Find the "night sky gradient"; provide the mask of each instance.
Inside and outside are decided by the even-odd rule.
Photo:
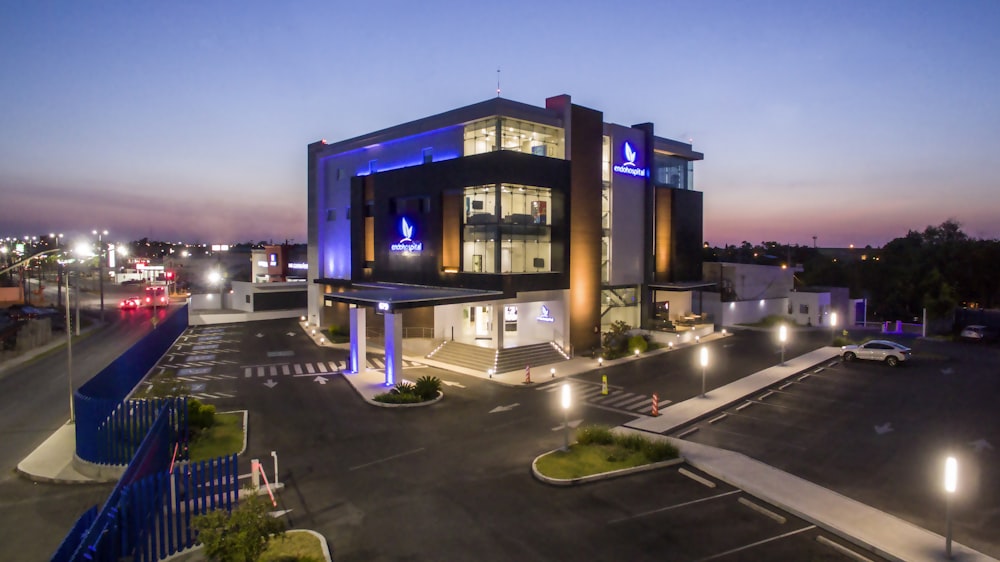
[[[689,141],[707,157],[695,167],[695,188],[705,193],[705,240],[714,245],[766,241],[819,246],[880,245],[913,229],[955,218],[972,237],[1000,238],[1000,200],[997,196],[1000,128],[1000,3],[995,0],[731,1],[280,2],[264,1],[165,2],[4,0],[0,2],[0,236],[109,229],[115,237],[213,242],[306,239],[306,145],[319,139],[340,140],[494,97],[499,66],[503,97],[541,106],[547,97],[568,92],[576,103],[603,111],[606,121],[625,124],[653,121],[658,135]]]

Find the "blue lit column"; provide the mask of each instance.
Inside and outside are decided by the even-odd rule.
[[[385,386],[393,386],[397,379],[397,373],[401,373],[403,349],[402,344],[402,318],[401,314],[389,312],[385,312],[384,317],[385,339]]]
[[[352,304],[349,311],[350,319],[350,370],[354,373],[361,373],[366,367],[366,309]]]

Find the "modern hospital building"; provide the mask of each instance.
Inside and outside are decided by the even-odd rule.
[[[498,350],[543,343],[553,344],[571,356],[600,346],[600,332],[619,319],[634,327],[655,328],[692,314],[692,292],[702,286],[702,193],[694,189],[693,164],[704,157],[689,144],[657,136],[652,122],[628,126],[605,122],[603,112],[574,104],[567,94],[546,99],[543,107],[496,98],[338,142],[319,141],[308,145],[308,320],[312,325],[351,327],[354,366],[365,351],[365,333],[385,336],[388,384],[398,372],[401,338],[413,336],[472,344]]]

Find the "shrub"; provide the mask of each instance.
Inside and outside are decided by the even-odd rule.
[[[642,448],[643,454],[652,462],[659,462],[676,458],[680,455],[677,448],[669,442],[663,441],[647,439]]]
[[[588,425],[577,428],[576,437],[578,442],[582,444],[600,444],[607,445],[614,443],[614,436],[611,431],[610,427],[601,425]]]
[[[187,402],[188,423],[189,431],[194,435],[213,426],[215,422],[215,418],[216,410],[214,405],[205,404],[194,398],[190,398]]]
[[[842,336],[836,336],[833,340],[832,345],[838,347],[851,344],[853,342],[849,338]]]
[[[396,383],[392,390],[389,392],[392,394],[416,394],[414,385],[405,381],[401,381]]]
[[[644,335],[635,335],[629,338],[627,348],[633,353],[637,350],[641,353],[646,352],[648,347],[648,343]]]
[[[379,394],[373,397],[373,400],[383,403],[396,404],[418,403],[423,401],[420,397],[413,393],[397,393],[394,388],[393,391]]]
[[[645,436],[638,434],[631,433],[623,435],[615,435],[615,440],[616,444],[633,451],[642,451],[645,445],[649,441]]]
[[[197,539],[205,546],[205,552],[211,560],[223,562],[253,562],[259,560],[271,537],[284,535],[285,521],[269,516],[270,504],[259,496],[251,495],[246,497],[231,511],[216,509],[193,519],[193,526],[198,532]]]
[[[413,385],[414,393],[424,400],[431,400],[437,396],[442,383],[440,378],[433,376],[426,375],[417,379],[415,385]]]

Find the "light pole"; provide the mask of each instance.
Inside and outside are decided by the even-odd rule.
[[[702,368],[702,390],[701,397],[704,398],[706,393],[706,370],[708,363],[708,350],[706,347],[702,346],[700,350],[700,364]]]
[[[568,410],[570,406],[571,396],[570,386],[569,383],[564,383],[562,387],[561,396],[561,403],[564,414],[564,451],[569,451],[569,435],[568,414]]]
[[[949,456],[946,460],[945,467],[945,477],[944,484],[946,495],[946,557],[950,559],[952,555],[952,499],[957,489],[957,483],[958,473],[957,460],[953,457]]]
[[[831,330],[833,338],[836,338],[836,328],[838,321],[837,312],[831,312],[830,319]],[[832,338],[831,342],[834,340]]]
[[[780,365],[783,366],[785,365],[785,344],[787,340],[787,329],[786,325],[782,324],[779,329],[779,338],[781,345],[781,361]]]
[[[103,287],[104,271],[104,263],[106,252],[106,250],[103,244],[103,236],[108,234],[107,230],[98,231],[93,229],[92,233],[98,236],[98,249],[99,247],[98,258],[99,262],[98,267],[100,294],[100,304],[101,322],[103,323],[105,319],[104,302],[104,291]]]
[[[70,301],[69,278],[68,272],[66,276],[66,313],[66,322],[67,358],[67,375],[69,391],[70,423],[75,423],[75,415],[73,397],[72,364],[72,338],[70,316]]]

